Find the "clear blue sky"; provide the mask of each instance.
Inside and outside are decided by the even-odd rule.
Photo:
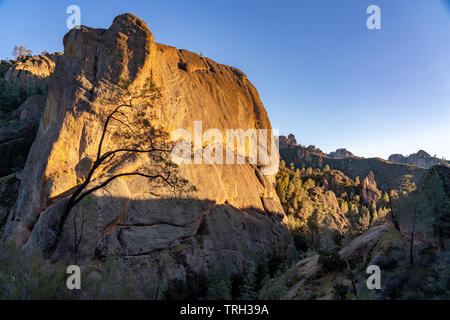
[[[67,5],[74,4],[81,6],[83,25],[105,28],[109,27],[114,17],[120,13],[131,12],[147,22],[157,41],[203,54],[219,62],[237,67],[244,71],[257,88],[270,117],[273,127],[280,129],[282,134],[294,133],[301,144],[314,144],[327,152],[343,146],[358,155],[387,157],[391,153],[410,154],[420,149],[450,159],[450,0],[322,0],[270,1],[234,0],[88,1],[80,0],[62,1],[0,0],[0,27],[2,34],[0,45],[0,57],[9,57],[15,44],[24,45],[37,53],[44,51],[62,51],[62,39],[67,30],[65,25]],[[381,7],[382,30],[367,30],[366,25],[366,9],[371,3]]]

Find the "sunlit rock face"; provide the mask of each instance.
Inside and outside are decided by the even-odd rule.
[[[107,102],[115,85],[122,79],[129,79],[131,88],[138,88],[151,79],[161,91],[161,98],[153,107],[155,123],[169,132],[182,127],[193,134],[194,121],[202,121],[203,132],[210,128],[225,129],[271,129],[270,123],[257,91],[242,72],[234,68],[220,64],[191,52],[156,43],[145,22],[130,14],[117,16],[108,30],[83,27],[70,31],[64,38],[64,55],[59,58],[50,84],[45,107],[38,133],[21,176],[21,185],[15,208],[10,212],[4,230],[27,248],[38,248],[45,252],[51,242],[64,199],[83,180],[85,173],[77,168],[87,159],[95,159],[103,124],[100,115],[107,115],[115,107]],[[146,260],[150,265],[162,251],[170,254],[174,250],[183,257],[172,267],[179,271],[170,274],[185,279],[187,271],[202,273],[220,257],[224,257],[236,273],[242,270],[245,259],[243,251],[248,249],[267,258],[283,255],[290,242],[287,231],[281,223],[284,213],[273,186],[273,176],[262,175],[258,166],[249,164],[229,165],[186,164],[180,166],[180,174],[199,190],[189,199],[167,199],[170,190],[160,184],[151,183],[143,177],[130,177],[117,179],[74,210],[88,211],[91,219],[88,239],[83,240],[81,256],[86,258],[111,252],[123,256]],[[53,259],[70,258],[73,252],[71,241],[72,232],[68,221],[61,241],[52,255]],[[123,172],[141,169],[151,164],[145,156],[124,158],[118,171]],[[115,141],[107,138],[104,149],[114,149]]]
[[[7,80],[11,80],[17,82],[20,87],[28,88],[31,84],[38,89],[47,84],[54,71],[56,63],[61,54],[62,53],[56,53],[52,54],[31,56],[21,56],[6,73],[4,77]]]
[[[388,157],[388,161],[395,163],[412,165],[427,168],[437,165],[441,165],[445,166],[450,167],[450,164],[448,160],[437,158],[435,155],[434,157],[422,150],[417,151],[419,152],[406,156],[406,157],[400,154],[394,154]]]
[[[329,153],[328,156],[333,159],[341,159],[350,158],[354,156],[352,153],[344,148],[342,149],[338,149],[334,152]]]
[[[377,187],[373,172],[371,171],[368,176],[364,179],[360,186],[361,188],[361,196],[364,202],[368,204],[375,203],[381,196],[381,192]]]

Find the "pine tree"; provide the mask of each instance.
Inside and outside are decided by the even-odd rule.
[[[370,223],[370,212],[368,208],[364,206],[362,206],[360,210],[360,215],[358,220],[358,224],[361,226],[363,230],[365,230],[369,227]]]
[[[432,214],[432,209],[428,200],[421,192],[416,190],[408,194],[407,198],[402,198],[399,204],[400,224],[403,230],[409,231],[409,258],[410,264],[414,264],[414,253],[415,237],[418,232],[429,232],[432,228],[434,222],[434,218]]]
[[[287,188],[289,183],[289,174],[283,171],[281,171],[277,174],[276,179],[276,191],[279,197],[282,204],[285,204],[287,200],[286,197]]]
[[[243,278],[243,282],[240,288],[240,299],[243,300],[253,300],[257,299],[257,294],[255,290],[256,288],[256,276],[255,278],[256,268],[255,264],[252,260],[248,260],[246,263],[245,268],[245,274]]]
[[[309,178],[308,178],[306,182],[303,184],[304,188],[308,190],[309,189],[311,189],[315,187],[315,181],[313,179]]]
[[[348,204],[345,200],[341,199],[339,199],[339,203],[342,214],[344,214],[344,215],[348,213],[349,209]]]
[[[295,170],[295,166],[294,163],[291,162],[290,165],[290,170],[294,171]]]
[[[294,175],[294,180],[296,180],[300,179],[301,175],[300,170],[297,168]]]
[[[446,194],[444,188],[443,183],[436,169],[437,168],[431,168],[427,174],[423,178],[420,189],[424,196],[429,200],[432,212],[435,219],[434,227],[435,231],[441,242],[441,247],[444,247],[443,239],[447,237],[450,232],[450,209],[450,199]]]
[[[327,226],[322,229],[322,232],[320,236],[320,251],[327,254],[330,254],[337,251],[337,247],[335,241],[334,243],[333,235],[333,231]]]
[[[415,190],[416,188],[416,186],[412,179],[412,176],[410,175],[404,175],[401,180],[400,187],[399,185],[399,190],[402,194],[406,194]]]
[[[226,263],[224,259],[220,259],[218,264],[214,265],[210,273],[208,285],[207,295],[208,299],[213,300],[232,300],[231,289],[232,285],[231,280],[231,274]]]

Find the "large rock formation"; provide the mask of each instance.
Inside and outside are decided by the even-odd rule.
[[[8,237],[14,237],[26,250],[39,249],[55,260],[72,259],[74,254],[72,223],[68,219],[61,240],[55,244],[56,230],[67,195],[83,180],[83,173],[78,169],[83,160],[95,158],[103,124],[99,115],[109,114],[113,107],[107,101],[115,85],[122,79],[129,79],[130,87],[137,88],[150,79],[161,89],[162,97],[154,107],[157,117],[154,122],[169,132],[179,128],[187,129],[192,135],[194,121],[202,121],[204,131],[210,128],[224,129],[271,129],[270,122],[256,90],[241,71],[215,62],[191,52],[156,43],[146,24],[131,14],[117,16],[108,30],[83,27],[70,31],[64,38],[64,55],[59,58],[49,89],[44,115],[21,177],[21,186],[15,207],[10,212],[3,230]],[[89,220],[81,246],[80,259],[87,259],[93,256],[104,256],[109,252],[149,266],[148,273],[164,273],[166,278],[186,282],[192,276],[207,273],[209,267],[223,257],[235,274],[243,271],[247,249],[267,258],[284,255],[290,242],[287,230],[281,223],[284,213],[273,187],[273,177],[262,175],[257,165],[227,165],[180,165],[179,174],[199,189],[194,199],[169,199],[169,189],[140,177],[119,178],[78,205],[73,212],[88,213]],[[136,170],[149,164],[147,157],[143,156],[124,159],[118,171]],[[161,270],[161,256],[171,256],[173,263]],[[107,140],[107,148],[115,147],[113,140]]]
[[[433,166],[438,165],[450,166],[450,163],[444,159],[437,158],[432,156],[423,150],[419,150],[418,152],[410,155],[406,157],[400,154],[394,154],[388,157],[388,161],[395,163],[412,165],[420,167],[429,168]]]

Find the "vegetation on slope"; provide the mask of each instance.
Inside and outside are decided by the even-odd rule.
[[[283,274],[270,280],[262,290],[265,294],[264,298],[299,299],[449,299],[450,285],[450,252],[449,248],[450,212],[450,169],[440,166],[431,168],[417,186],[409,179],[403,179],[401,187],[392,198],[394,210],[398,218],[400,227],[398,232],[387,218],[352,240],[347,244],[337,241],[321,248],[318,253],[302,260]],[[367,276],[366,269],[369,265],[378,265],[381,270],[381,289],[369,290],[366,285]],[[280,297],[275,293],[282,289],[285,294]],[[333,249],[327,252],[327,248]]]
[[[20,56],[17,60],[5,61],[0,61],[0,114],[4,115],[16,109],[29,97],[35,95],[45,95],[47,92],[47,85],[44,83],[37,85],[34,80],[30,78],[25,84],[19,85],[18,81],[14,79],[6,79],[5,75],[15,64],[20,63],[21,59],[26,59],[26,56]],[[0,121],[3,121],[4,116],[0,116]]]
[[[298,250],[305,251],[310,249],[320,251],[327,242],[326,238],[331,237],[338,243],[345,242],[367,230],[371,226],[380,223],[389,211],[388,206],[388,197],[386,193],[378,200],[369,202],[362,197],[362,186],[359,179],[355,182],[338,170],[331,170],[327,165],[323,171],[310,169],[295,169],[292,163],[290,169],[285,167],[283,160],[276,178],[276,190],[287,215],[286,224],[293,234]]]
[[[322,169],[327,165],[332,169],[339,170],[352,179],[359,177],[367,176],[371,170],[380,188],[386,191],[388,190],[388,183],[390,188],[397,188],[401,183],[402,177],[409,174],[417,185],[426,170],[426,169],[410,165],[400,164],[395,164],[379,158],[367,158],[352,157],[341,159],[332,159],[324,155],[323,153],[311,152],[301,145],[297,145],[286,148],[280,148],[280,153],[282,158],[287,163],[294,163],[295,167],[301,169],[311,167],[314,169]]]

